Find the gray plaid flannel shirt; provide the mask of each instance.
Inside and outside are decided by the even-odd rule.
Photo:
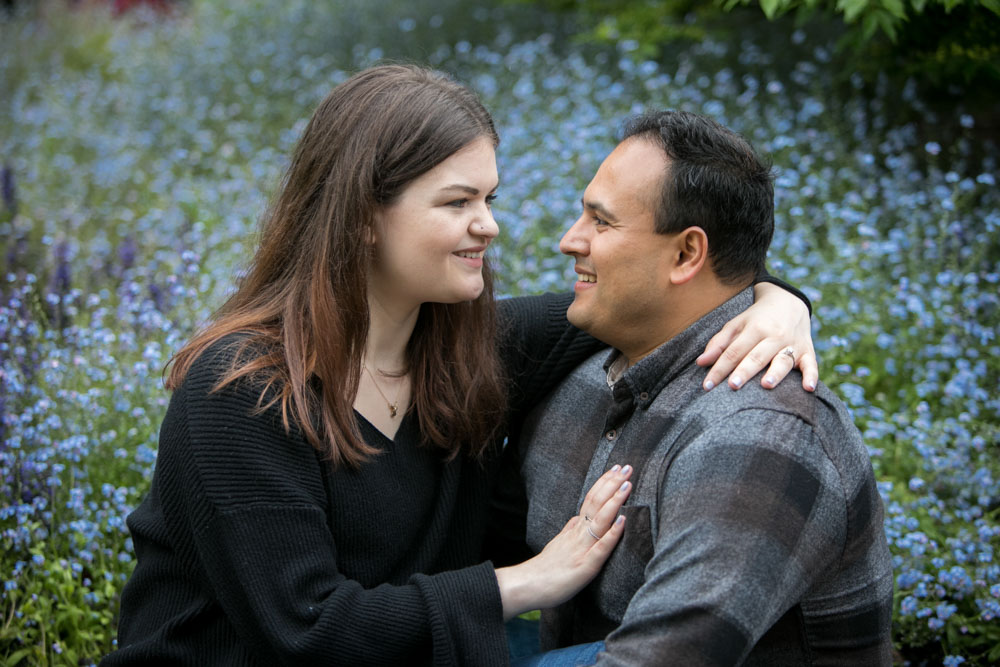
[[[633,464],[633,491],[625,508],[627,532],[597,579],[569,603],[542,613],[542,645],[545,649],[608,638],[598,665],[891,665],[891,618],[893,583],[890,556],[883,530],[883,509],[866,449],[843,404],[822,384],[813,395],[802,390],[797,370],[774,390],[763,390],[755,377],[737,392],[723,386],[706,393],[700,386],[707,371],[693,362],[715,331],[753,302],[751,287],[710,313],[631,368],[610,389],[606,381],[608,367],[618,353],[599,352],[581,365],[527,418],[521,438],[522,470],[528,500],[527,541],[538,552],[576,512],[592,483],[613,464]]]

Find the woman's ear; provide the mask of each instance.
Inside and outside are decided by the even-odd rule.
[[[707,236],[703,229],[693,225],[677,234],[674,240],[674,251],[671,256],[673,264],[670,268],[670,277],[671,283],[678,285],[688,282],[696,276],[706,264],[708,257],[708,243]]]
[[[369,250],[373,249],[378,243],[378,231],[382,226],[382,217],[380,209],[376,208],[372,216],[371,222],[364,227],[364,236],[365,244],[368,246]]]

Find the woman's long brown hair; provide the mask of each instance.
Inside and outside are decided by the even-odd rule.
[[[364,70],[336,87],[316,109],[295,151],[279,193],[263,219],[260,243],[248,272],[209,325],[174,355],[166,383],[168,390],[179,387],[194,361],[210,346],[232,333],[243,333],[231,367],[215,386],[217,390],[245,376],[264,381],[258,407],[263,410],[279,402],[286,431],[294,422],[313,446],[327,455],[334,465],[358,466],[377,451],[360,437],[353,409],[368,332],[367,278],[374,255],[370,244],[376,211],[394,200],[409,183],[476,139],[487,137],[496,146],[499,140],[492,119],[473,92],[439,73],[412,66],[388,65]],[[480,456],[494,439],[505,407],[505,393],[495,342],[496,323],[490,269],[484,265],[484,292],[475,301],[452,304],[423,303],[406,352],[413,390],[410,409],[416,409],[424,444],[443,448],[451,458],[463,450]]]

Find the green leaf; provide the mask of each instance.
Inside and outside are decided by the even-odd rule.
[[[906,17],[906,10],[902,0],[881,0],[882,7],[893,16],[899,19],[904,20]]]
[[[862,40],[868,42],[878,29],[879,25],[876,15],[869,14],[864,17],[862,24]]]
[[[996,14],[1000,16],[1000,0],[980,0],[980,4]]]
[[[777,15],[781,7],[781,0],[760,0],[760,4],[762,9],[769,20],[773,20]]]
[[[15,652],[8,657],[6,663],[7,667],[12,667],[17,664],[22,660],[33,652],[33,648],[26,648]]]
[[[898,20],[888,13],[880,10],[877,14],[879,24],[883,31],[894,44],[897,39],[897,30]]]
[[[844,18],[845,22],[850,23],[854,22],[863,11],[868,7],[868,0],[838,0],[837,9],[844,13]]]

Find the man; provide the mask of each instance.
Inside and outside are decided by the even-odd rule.
[[[576,513],[585,491],[612,465],[633,465],[633,491],[624,509],[627,531],[599,577],[574,600],[542,614],[542,649],[607,639],[598,665],[712,665],[891,664],[892,566],[882,526],[882,506],[866,449],[843,404],[822,384],[811,394],[788,381],[769,391],[748,380],[739,392],[723,387],[704,392],[705,371],[694,360],[723,323],[752,304],[752,278],[762,270],[773,230],[773,188],[770,172],[745,140],[714,122],[687,112],[660,112],[636,118],[627,125],[624,138],[599,169],[583,195],[583,213],[562,239],[560,249],[575,258],[575,294],[568,320],[613,347],[587,360],[529,416],[511,452],[518,460],[528,499],[526,538],[537,551]]]

